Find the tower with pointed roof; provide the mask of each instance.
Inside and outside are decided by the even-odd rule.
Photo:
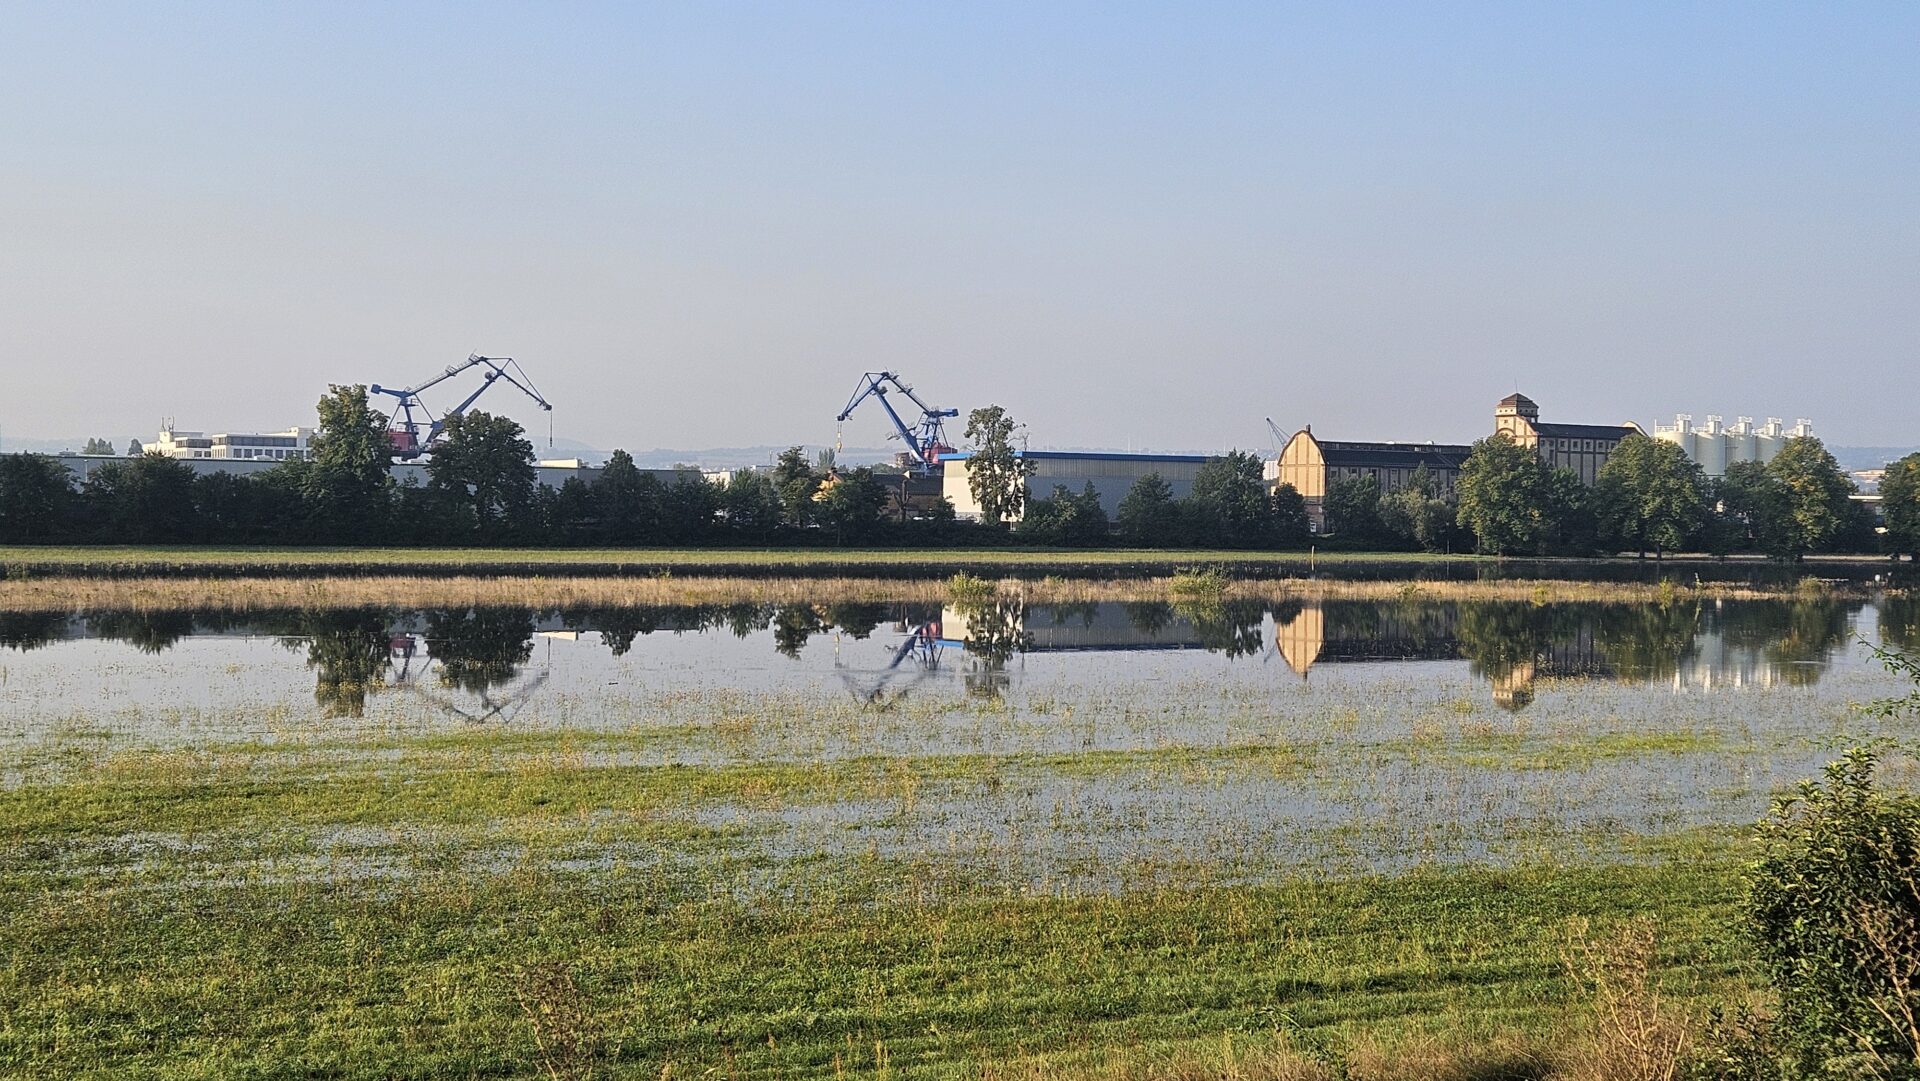
[[[1619,425],[1599,425],[1544,423],[1539,420],[1539,408],[1533,400],[1517,392],[1500,400],[1495,410],[1495,433],[1504,433],[1517,444],[1535,449],[1549,467],[1570,469],[1587,485],[1593,484],[1601,467],[1621,440],[1644,431],[1632,421]]]

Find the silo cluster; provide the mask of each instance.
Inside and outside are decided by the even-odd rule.
[[[1672,425],[1655,425],[1654,437],[1676,444],[1710,476],[1722,476],[1732,464],[1753,461],[1764,463],[1772,459],[1790,438],[1813,435],[1812,423],[1805,418],[1798,419],[1792,429],[1787,429],[1781,418],[1767,418],[1766,423],[1756,429],[1751,417],[1738,417],[1732,426],[1723,425],[1723,416],[1707,414],[1704,425],[1695,427],[1693,415],[1677,414]]]

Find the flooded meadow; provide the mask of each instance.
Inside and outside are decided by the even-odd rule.
[[[1241,1058],[1330,1046],[1505,1063],[1488,1076],[1543,1077],[1580,1006],[1560,960],[1569,926],[1655,919],[1676,994],[1725,1001],[1753,984],[1733,935],[1743,838],[1770,801],[1853,744],[1902,740],[1901,724],[1858,707],[1907,693],[1872,650],[1920,643],[1920,601],[1906,594],[1810,588],[1767,599],[1672,593],[1634,601],[1434,598],[1411,586],[1383,599],[1203,597],[1039,603],[1013,598],[629,605],[16,610],[0,613],[0,906],[0,1072],[32,1076],[769,1076],[1187,1076],[1198,1053],[1214,1076],[1264,1076]],[[1894,754],[1885,775],[1907,784],[1913,768]]]
[[[904,863],[924,889],[1114,891],[1149,881],[1264,882],[1298,873],[1373,874],[1436,865],[1644,858],[1746,827],[1772,798],[1848,745],[1883,734],[1858,704],[1904,693],[1870,653],[1873,644],[1910,645],[1920,630],[1920,608],[1912,598],[1810,595],[1774,600],[1696,600],[1651,604],[1392,601],[756,604],[555,610],[503,607],[227,614],[174,612],[0,616],[0,775],[17,794],[103,777],[241,776],[295,789],[350,784],[375,795],[362,821],[314,820],[293,867],[243,846],[205,845],[201,829],[97,835],[68,854],[107,866],[152,845],[234,861],[198,873],[393,873],[424,845],[485,867],[524,858],[537,847],[568,866],[667,865],[687,874],[741,873],[738,889],[779,881],[781,869],[854,856]],[[467,806],[457,831],[439,814],[380,813],[378,793],[476,777],[533,778],[623,797],[522,836],[512,803]]]

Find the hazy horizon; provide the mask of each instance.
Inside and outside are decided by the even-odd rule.
[[[64,438],[75,431],[260,430],[307,423],[327,383],[411,384],[474,352],[517,357],[555,407],[554,434],[599,448],[831,445],[860,372],[892,368],[939,406],[1005,405],[1040,447],[1266,448],[1265,417],[1335,438],[1469,441],[1489,432],[1494,401],[1521,389],[1550,421],[1664,423],[1675,413],[1807,417],[1830,445],[1920,444],[1920,305],[1920,7],[1864,4],[1813,8],[1385,5],[1277,12],[1263,5],[905,8],[851,5],[601,8],[27,4],[10,9],[11,62],[0,74],[0,201],[7,209],[0,438]],[[502,386],[478,406],[515,416],[544,445],[548,419]],[[844,426],[847,445],[881,446],[885,419],[871,403]]]

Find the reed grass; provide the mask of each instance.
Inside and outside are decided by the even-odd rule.
[[[283,577],[30,577],[0,580],[0,610],[21,612],[190,609],[232,611],[351,608],[400,604],[410,606],[514,605],[538,608],[729,603],[943,602],[954,599],[949,578],[631,576],[627,577],[511,576],[416,576],[383,574],[363,576]],[[1801,594],[1800,590],[1709,583],[1685,588],[1651,584],[1511,579],[1450,582],[1350,581],[1327,579],[1246,579],[1217,583],[1208,576],[1207,600],[1524,600],[1539,604],[1572,601],[1621,601],[1668,603],[1691,598],[1757,599]],[[1173,576],[1123,579],[1041,578],[982,579],[968,575],[986,595],[1035,603],[1196,599],[1191,578]],[[1843,592],[1843,587],[1827,585],[1824,592]]]

